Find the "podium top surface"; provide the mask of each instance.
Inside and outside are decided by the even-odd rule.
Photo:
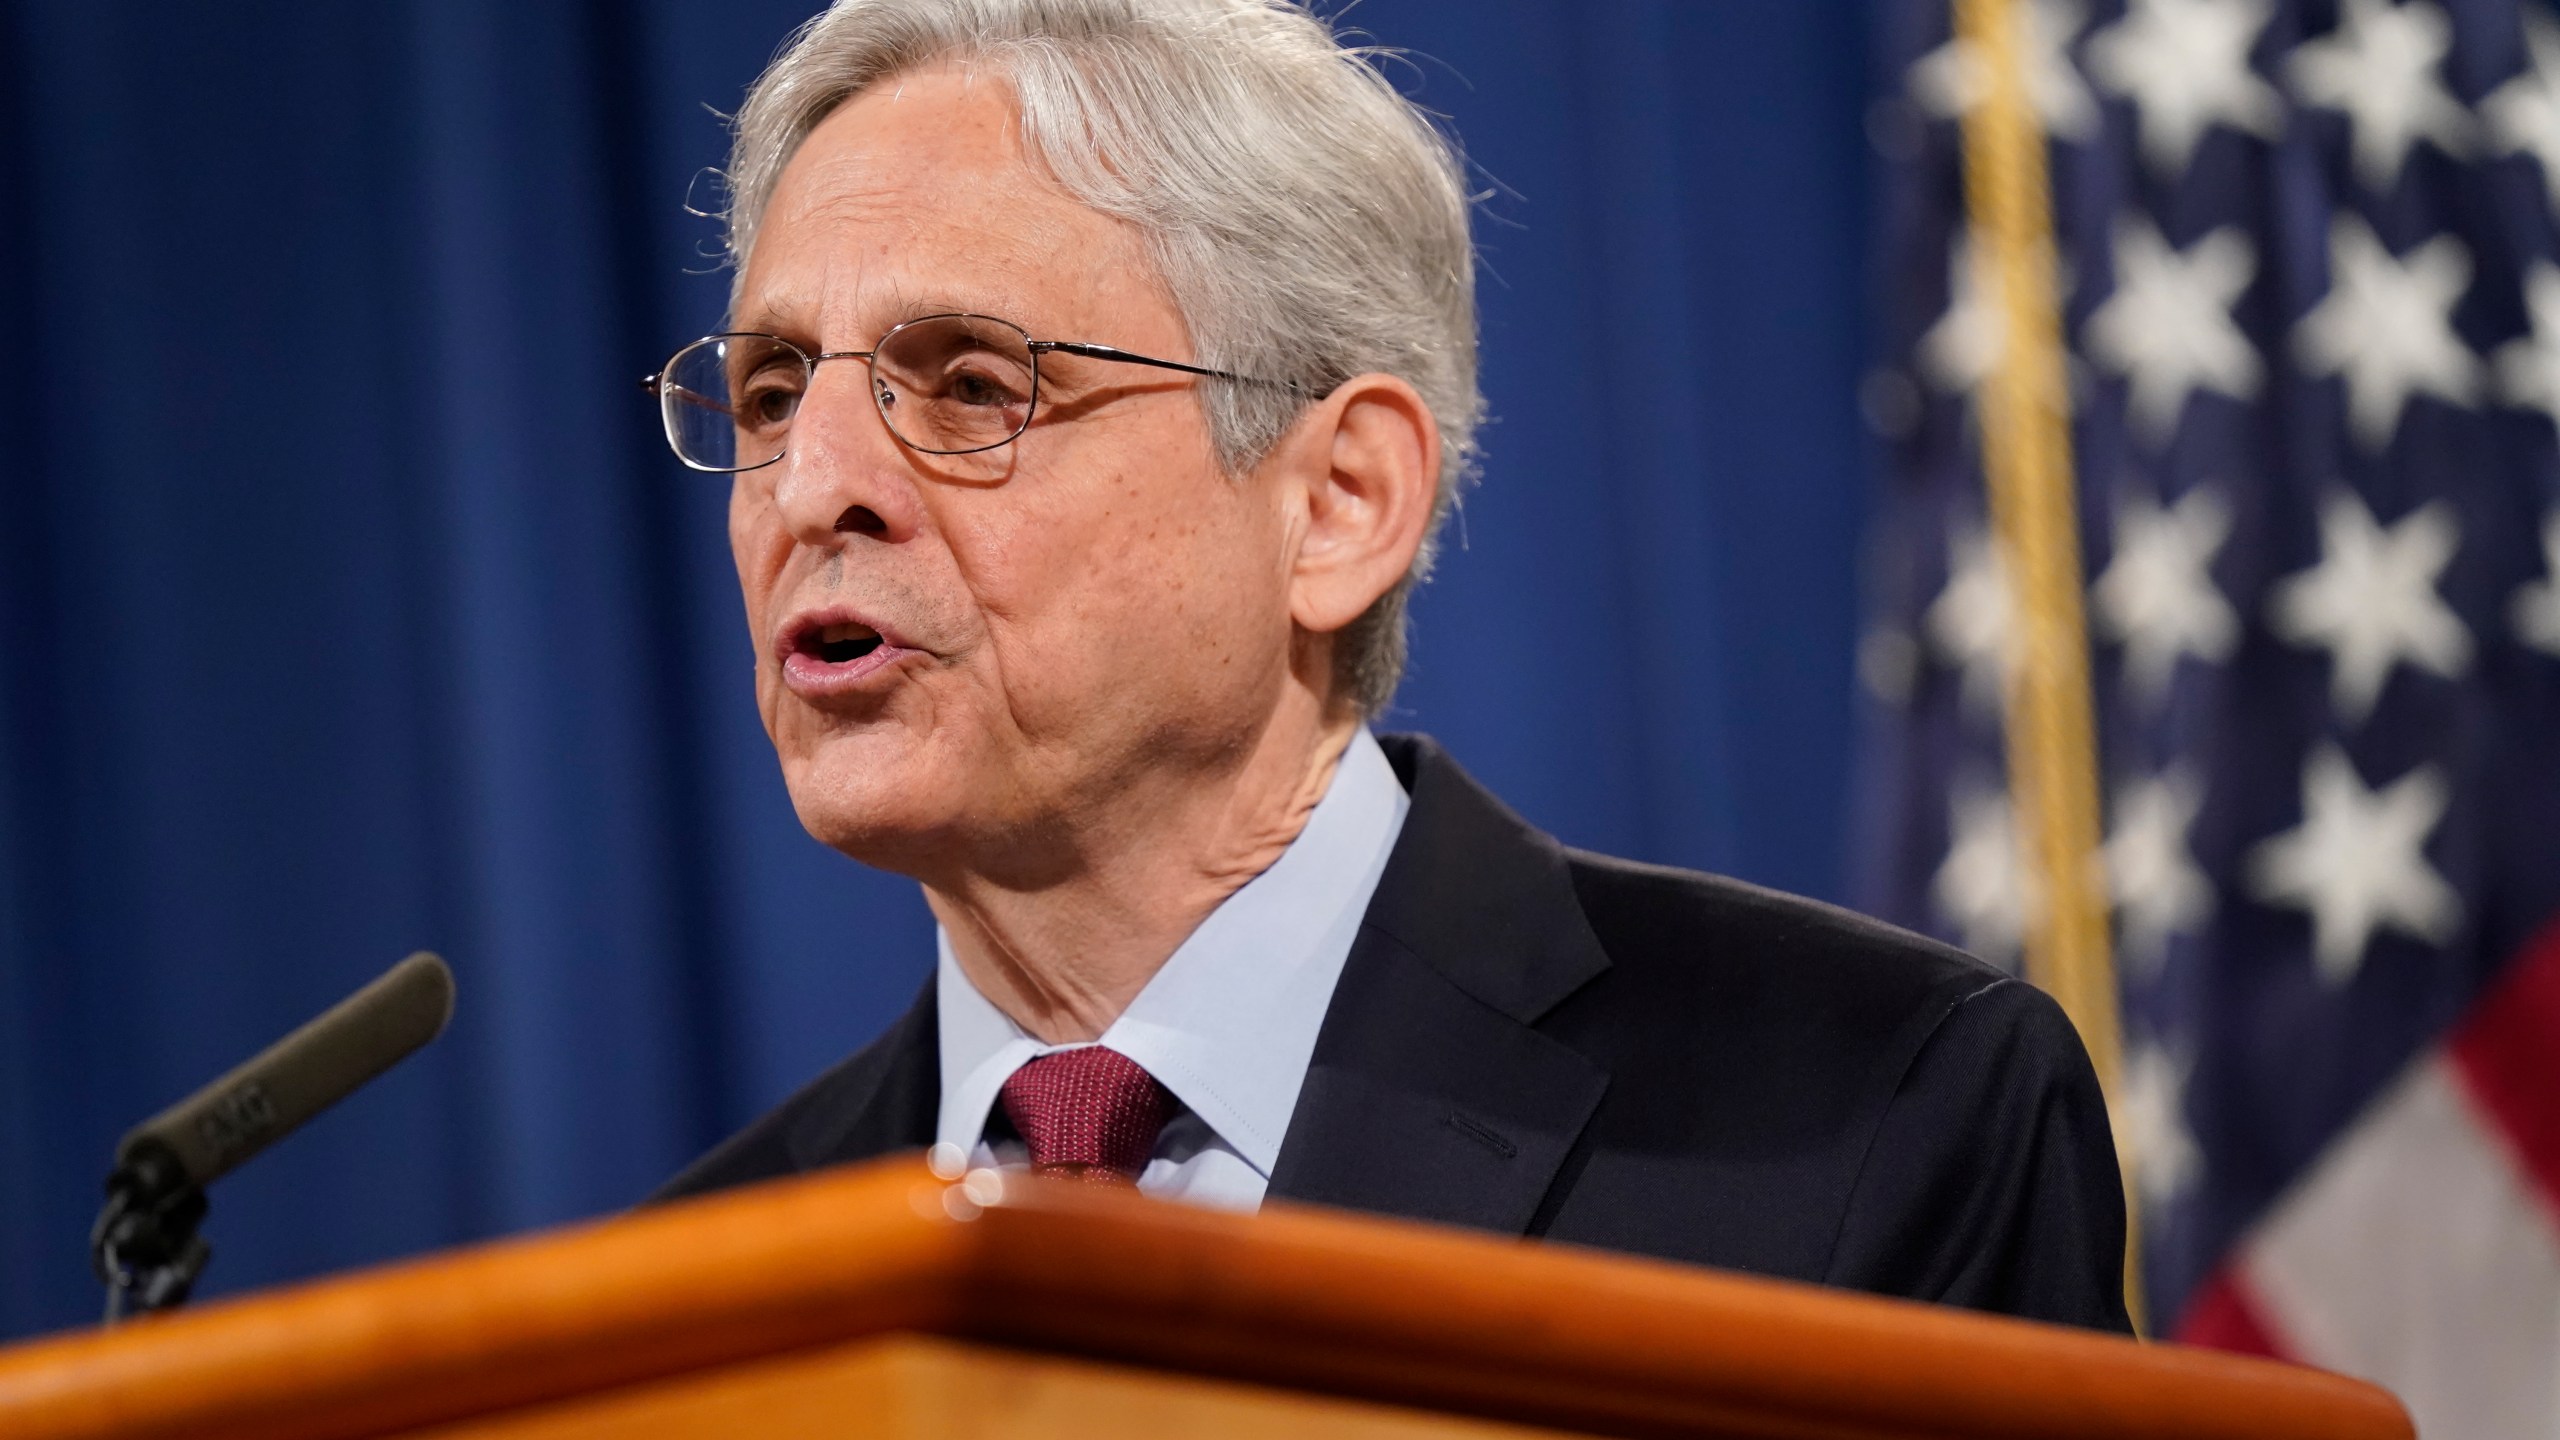
[[[1610,1434],[2132,1440],[2408,1440],[2406,1412],[2375,1386],[2297,1367],[1694,1268],[1334,1212],[1274,1206],[1255,1218],[1221,1214],[1092,1187],[981,1173],[952,1184],[896,1158],[236,1299],[103,1332],[60,1335],[0,1350],[0,1433],[25,1440],[144,1435],[303,1437],[375,1435],[895,1332],[942,1335],[1159,1369]]]

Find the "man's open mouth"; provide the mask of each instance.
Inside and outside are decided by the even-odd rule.
[[[863,625],[848,622],[809,628],[798,637],[795,650],[826,664],[848,663],[869,654],[882,644],[882,636]]]
[[[911,655],[898,638],[840,611],[811,615],[788,628],[780,657],[782,681],[795,693],[812,700],[868,692],[880,687],[885,676]]]

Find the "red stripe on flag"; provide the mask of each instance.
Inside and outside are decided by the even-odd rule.
[[[2191,1297],[2170,1338],[2182,1343],[2280,1359],[2292,1358],[2242,1276],[2228,1264],[2210,1276]]]
[[[2489,1120],[2548,1206],[2560,1211],[2560,922],[2546,927],[2472,1008],[2450,1039],[2448,1051],[2469,1098]]]

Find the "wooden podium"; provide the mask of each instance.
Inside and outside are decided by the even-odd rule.
[[[1329,1212],[1278,1207],[1250,1219],[1144,1200],[1124,1192],[982,1174],[946,1184],[912,1160],[890,1160],[424,1259],[92,1333],[57,1336],[0,1351],[0,1437],[433,1437],[439,1440],[565,1440],[574,1437],[1325,1435],[1405,1439],[1573,1434],[1820,1438],[2404,1440],[2413,1432],[2401,1406],[2376,1387],[2308,1370],[1697,1269]]]

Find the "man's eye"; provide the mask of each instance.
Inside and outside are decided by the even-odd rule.
[[[1024,387],[990,370],[972,366],[955,368],[946,378],[943,389],[946,398],[973,407],[1006,408],[1020,405],[1024,398]]]
[[[742,397],[737,410],[740,423],[763,428],[777,427],[788,424],[795,414],[800,397],[796,389],[782,386],[751,386]]]

